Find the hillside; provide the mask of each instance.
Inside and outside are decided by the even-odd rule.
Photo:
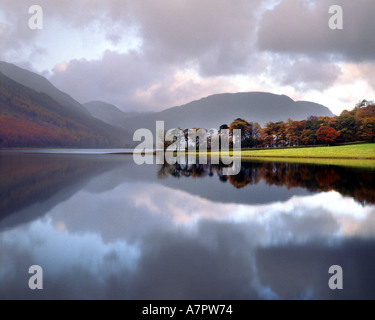
[[[117,147],[125,147],[124,138],[128,134],[122,129],[113,127],[79,110],[78,111],[72,106],[66,107],[57,102],[45,93],[37,92],[15,81],[0,73],[0,147],[79,147],[84,148]]]
[[[0,61],[0,72],[4,75],[13,80],[24,86],[29,88],[37,92],[45,93],[62,106],[67,109],[75,113],[81,113],[85,116],[89,115],[88,111],[78,102],[72,98],[72,97],[56,88],[56,87],[45,78],[37,74],[12,64]]]
[[[92,116],[114,126],[121,126],[126,119],[139,115],[138,113],[134,112],[124,112],[115,106],[111,104],[100,101],[91,101],[84,104],[83,105],[89,112]]]
[[[155,120],[165,120],[165,129],[176,128],[189,128],[200,127],[209,129],[216,128],[223,124],[229,124],[235,119],[240,117],[253,122],[257,122],[262,125],[270,121],[285,121],[289,118],[296,120],[302,120],[307,118],[312,115],[317,116],[333,116],[332,112],[327,108],[322,105],[305,101],[300,101],[296,102],[284,95],[277,95],[269,93],[257,92],[250,92],[246,93],[224,94],[213,95],[184,105],[167,109],[163,111],[148,115],[132,117],[124,120],[121,126],[126,127],[130,132],[140,128],[155,128]]]

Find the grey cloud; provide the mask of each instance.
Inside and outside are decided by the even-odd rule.
[[[185,100],[177,98],[185,93],[180,91],[172,93],[169,89],[173,83],[175,71],[190,68],[197,69],[202,76],[211,76],[246,73],[258,66],[254,52],[256,18],[255,13],[262,3],[258,0],[248,1],[241,0],[234,4],[224,0],[220,1],[185,1],[173,2],[163,0],[159,1],[109,1],[105,7],[102,3],[95,2],[90,6],[91,10],[98,9],[98,17],[90,22],[96,21],[105,31],[107,39],[114,43],[122,37],[122,32],[131,26],[142,40],[142,45],[140,51],[121,54],[105,52],[102,60],[92,61],[71,61],[66,72],[53,74],[50,79],[60,88],[68,92],[81,101],[96,99],[106,100],[121,106],[130,105],[133,110],[137,107],[152,109],[133,95],[138,91],[146,91],[153,85],[152,99],[158,102],[158,106],[172,106],[176,100],[186,102],[201,97],[191,93]],[[89,16],[86,12],[81,19],[86,22]],[[78,17],[73,15],[71,19],[80,23]],[[88,25],[82,23],[83,28]]]
[[[67,69],[62,72],[55,68],[48,78],[55,85],[60,89],[70,93],[73,97],[81,102],[86,102],[92,100],[102,100],[112,103],[125,110],[155,110],[189,102],[207,95],[230,90],[232,86],[229,81],[222,79],[206,78],[201,81],[197,81],[188,75],[178,73],[183,66],[178,66],[161,61],[157,63],[147,58],[143,53],[136,51],[121,54],[111,51],[106,51],[101,60],[74,60],[67,63]]]
[[[145,41],[145,51],[157,59],[167,59],[179,63],[183,61],[196,61],[203,74],[229,74],[237,72],[239,66],[245,67],[248,62],[247,56],[251,54],[255,37],[255,28],[256,22],[255,13],[262,3],[258,0],[248,1],[240,0],[235,3],[226,1],[216,1],[212,0],[202,1],[197,0],[172,2],[165,0],[161,1],[148,1],[146,6],[144,1],[136,2],[134,9],[141,26],[140,32]]]
[[[372,39],[372,35],[375,30],[375,22],[372,15],[375,11],[375,2],[371,0],[359,0],[355,1],[347,0],[317,0],[308,2],[299,0],[283,0],[277,7],[265,14],[260,25],[258,41],[259,47],[263,50],[268,50],[273,52],[295,54],[304,54],[310,57],[323,54],[327,55],[327,59],[332,55],[347,61],[373,61],[375,57],[373,53],[375,50],[375,43]],[[344,13],[344,23],[343,30],[331,30],[328,25],[328,21],[331,16],[328,12],[330,5],[341,5]]]
[[[337,66],[335,64],[319,60],[309,59],[304,56],[292,57],[288,55],[274,55],[274,62],[268,69],[270,76],[283,85],[291,85],[300,90],[306,90],[310,89],[323,90],[332,85],[342,73],[341,69]]]
[[[372,14],[375,10],[375,3],[371,0],[325,0],[282,0],[279,5],[264,13],[265,7],[271,1],[251,0],[239,0],[235,2],[226,0],[186,0],[176,1],[88,0],[78,1],[71,0],[56,2],[42,0],[38,2],[44,8],[46,24],[53,22],[55,28],[69,28],[57,36],[55,41],[65,41],[69,46],[69,30],[83,37],[92,34],[92,40],[105,39],[114,46],[119,45],[118,49],[104,52],[101,59],[91,60],[85,59],[68,61],[66,72],[53,71],[49,77],[52,82],[62,90],[66,91],[81,102],[95,99],[107,101],[129,110],[155,110],[182,104],[206,95],[226,91],[231,93],[230,78],[220,82],[211,79],[235,75],[257,76],[282,85],[290,85],[303,92],[310,89],[323,90],[333,85],[340,75],[340,68],[334,64],[338,61],[374,61],[375,44],[370,37],[375,29]],[[0,58],[32,69],[32,63],[48,56],[48,44],[36,32],[32,32],[27,28],[28,6],[33,4],[32,0],[4,0],[0,9],[7,18],[0,28],[4,30],[0,38],[1,51]],[[343,5],[344,12],[344,30],[333,31],[328,28],[328,9],[331,4]],[[195,70],[201,78],[197,81],[187,79],[179,85],[175,78],[176,72]],[[137,51],[119,53],[120,44],[132,39],[131,35],[136,36],[140,44]],[[370,73],[363,72],[363,76],[373,85]]]
[[[0,22],[0,47],[2,48],[0,54],[0,60],[5,60],[9,59],[23,63],[24,66],[29,56],[41,50],[35,43],[38,35],[28,27],[28,23],[30,16],[27,11],[31,5],[24,1],[9,1],[5,0],[1,5],[0,10],[0,19],[3,18]]]
[[[148,60],[143,58],[141,53],[133,51],[125,54],[121,54],[110,51],[106,51],[101,60],[90,61],[84,60],[73,60],[67,65],[67,69],[63,72],[54,72],[50,78],[53,83],[62,90],[68,92],[81,102],[86,102],[89,100],[97,100],[114,101],[121,106],[131,103],[128,99],[137,89],[147,89],[153,82],[163,80],[171,72],[171,68],[167,65],[154,65]]]
[[[256,24],[262,4],[262,0],[239,0],[234,3],[226,0],[217,1],[213,0],[187,0],[172,2],[167,0],[151,1],[123,1],[113,0],[108,2],[98,1],[83,1],[71,3],[67,5],[60,4],[53,9],[46,3],[45,5],[52,14],[69,25],[81,28],[87,28],[94,23],[99,24],[101,29],[107,34],[107,38],[116,42],[121,37],[124,30],[130,27],[136,30],[143,43],[142,49],[144,58],[155,64],[162,63],[167,63],[181,66],[187,63],[195,63],[204,75],[234,74],[240,71],[244,72],[249,64],[249,57],[254,51],[254,45],[256,37]]]

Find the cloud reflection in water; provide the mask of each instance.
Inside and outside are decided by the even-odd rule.
[[[364,205],[350,197],[345,197],[335,191],[301,193],[292,188],[281,199],[275,192],[285,192],[285,187],[269,186],[268,202],[255,203],[220,201],[220,193],[213,199],[213,190],[204,190],[216,183],[225,186],[221,181],[211,179],[187,180],[130,179],[139,168],[116,165],[114,168],[91,178],[89,182],[61,198],[50,198],[48,207],[43,206],[45,200],[33,205],[34,212],[48,208],[44,213],[0,231],[1,254],[0,267],[0,297],[4,299],[13,298],[40,299],[44,298],[97,299],[307,299],[375,298],[373,269],[375,261],[372,257],[375,247],[375,206],[368,204]],[[345,276],[343,292],[335,292],[328,289],[328,269],[333,263],[343,266]],[[28,267],[34,264],[42,265],[44,272],[44,289],[39,291],[28,290]],[[260,183],[247,186],[249,194],[268,189]],[[156,168],[147,168],[152,173],[156,176]],[[188,192],[193,186],[196,192]]]

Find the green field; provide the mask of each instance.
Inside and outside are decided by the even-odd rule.
[[[241,161],[266,161],[279,162],[300,163],[329,165],[335,165],[357,167],[366,168],[375,170],[375,144],[368,143],[364,144],[360,144],[339,146],[317,147],[293,148],[248,149],[246,149],[241,151]],[[212,156],[213,152],[207,152],[207,156]],[[233,152],[231,150],[228,155],[233,156]],[[196,155],[200,154],[196,151]]]
[[[242,161],[267,161],[278,162],[301,163],[328,165],[335,165],[357,167],[375,169],[375,144],[358,144],[356,145],[318,147],[274,149],[258,149],[242,150],[241,155]]]
[[[242,150],[242,158],[268,157],[297,158],[309,158],[332,159],[357,159],[361,160],[368,159],[375,160],[375,144],[358,144],[356,145],[335,146],[323,147],[301,148],[273,149],[262,149]]]

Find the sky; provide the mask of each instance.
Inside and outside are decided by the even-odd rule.
[[[371,0],[138,0],[37,0],[0,0],[0,60],[12,63],[45,76],[56,86],[82,103],[94,100],[101,100],[115,105],[125,111],[158,111],[217,93],[253,91],[261,91],[287,95],[296,100],[312,101],[329,107],[333,113],[339,114],[346,109],[351,110],[360,100],[375,100],[375,43],[373,36],[375,29],[375,1]],[[35,3],[43,9],[43,28],[39,30],[29,29],[29,8]],[[340,5],[343,11],[343,29],[332,30],[328,24],[333,15],[329,10],[332,5]]]

